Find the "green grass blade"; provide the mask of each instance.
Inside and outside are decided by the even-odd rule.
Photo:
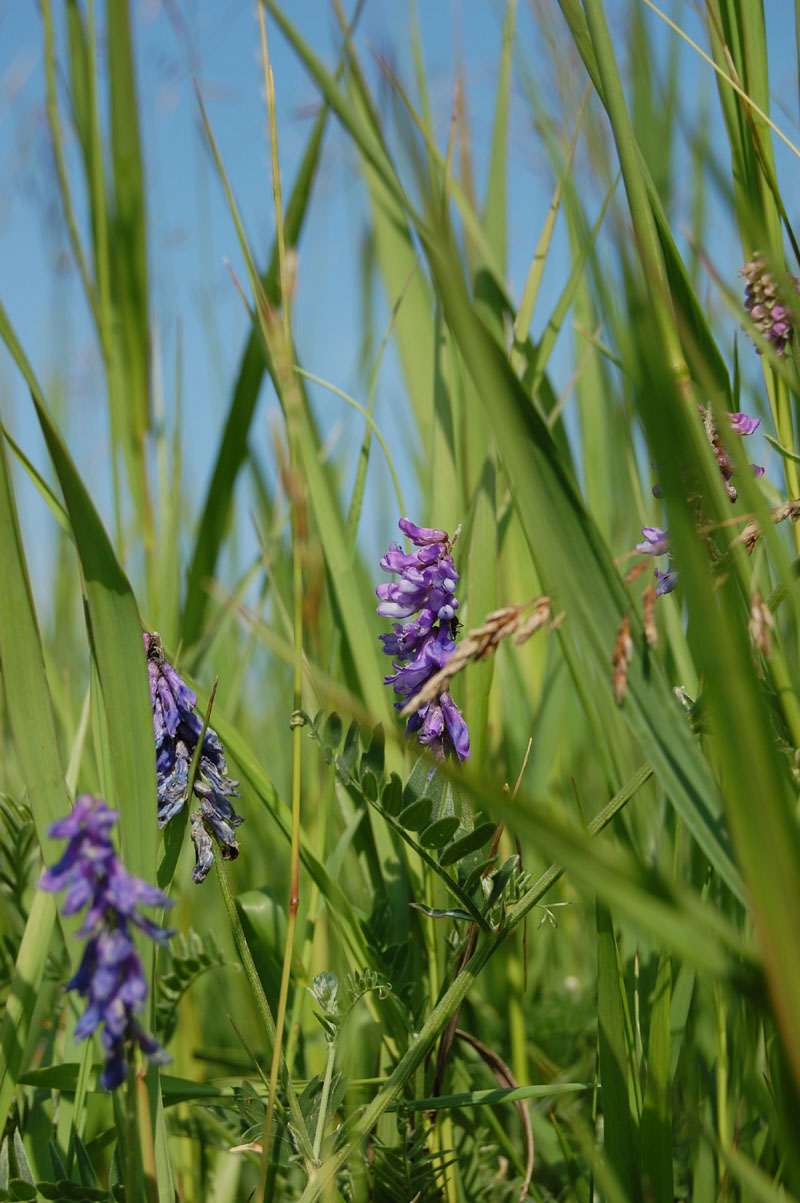
[[[181,634],[188,647],[200,638],[209,598],[203,583],[213,575],[229,519],[234,486],[247,455],[247,441],[266,366],[264,355],[258,333],[254,330],[249,336],[240,364],[235,386],[207,493],[188,571]],[[315,180],[327,115],[325,108],[314,125],[285,214],[285,231],[286,245],[293,248],[298,242]],[[265,294],[272,304],[278,304],[280,299],[277,246],[274,246],[269,267],[261,282]]]
[[[137,447],[149,427],[149,345],[148,280],[146,236],[144,168],[141,155],[131,27],[128,0],[118,0],[106,8],[109,63],[111,150],[114,186],[114,211],[112,248],[116,278],[114,296],[120,308],[126,373],[127,418],[131,436]]]
[[[630,1105],[628,1046],[616,939],[610,913],[606,907],[598,902],[596,910],[598,973],[598,1032],[601,1097],[604,1125],[604,1148],[607,1160],[630,1201],[639,1199],[635,1134]]]
[[[641,1128],[641,1162],[643,1187],[647,1198],[656,1203],[674,1203],[672,1122],[669,1095],[670,1067],[671,959],[668,952],[660,956],[653,1001],[650,1010],[650,1028],[647,1057],[647,1078]]]
[[[726,515],[726,500],[716,465],[705,444],[705,434],[681,396],[668,387],[668,377],[650,350],[642,367],[641,406],[646,433],[651,446],[671,446],[660,472],[669,520],[689,612],[689,639],[698,669],[704,677],[714,747],[725,774],[725,804],[737,852],[750,893],[776,1015],[795,1074],[800,1077],[800,964],[790,952],[800,920],[800,841],[794,816],[794,789],[776,745],[773,721],[756,674],[747,628],[749,597],[742,592],[737,572],[731,572],[720,589],[713,589],[706,551],[695,530],[695,517],[686,495],[685,468],[691,464],[710,517],[721,521]],[[751,491],[749,479],[741,481],[744,496]]]
[[[561,461],[543,421],[535,412],[497,344],[475,314],[465,290],[457,259],[442,240],[426,240],[426,252],[452,329],[480,395],[490,412],[504,467],[530,549],[546,590],[555,594],[585,638],[588,652],[605,676],[621,618],[629,606],[615,566]],[[641,654],[635,654],[630,667],[628,691],[624,712],[669,797],[713,865],[737,893],[742,892],[740,879],[719,821],[721,810],[713,777],[655,664],[646,670]]]
[[[60,483],[80,563],[90,644],[102,689],[116,796],[113,800],[120,810],[120,839],[128,870],[150,882],[155,879],[157,829],[155,824],[156,784],[151,710],[140,619],[132,590],[117,560],[98,515],[49,412],[40,387],[3,309],[0,305],[0,332],[28,385],[47,447]]]
[[[492,248],[497,264],[503,267],[506,261],[507,232],[506,227],[507,192],[507,145],[511,76],[511,60],[515,30],[516,0],[507,0],[506,14],[503,27],[501,57],[497,75],[497,84],[494,123],[487,180],[487,190],[483,215],[483,223],[487,239]]]
[[[47,836],[47,826],[69,812],[71,801],[66,787],[50,693],[4,445],[0,439],[0,576],[3,582],[3,601],[0,607],[0,663],[6,707],[45,863],[57,859],[59,845]],[[0,1074],[0,1130],[4,1126],[22,1064],[37,994],[42,980],[56,914],[55,899],[38,891],[34,898],[10,986],[0,1040],[2,1067]]]
[[[45,480],[4,425],[0,425],[2,435],[30,478],[66,535],[72,540],[72,529],[67,515],[61,503]]]

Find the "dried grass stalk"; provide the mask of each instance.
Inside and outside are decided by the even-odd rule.
[[[621,704],[625,696],[627,689],[628,666],[633,654],[633,644],[630,633],[630,620],[626,614],[621,621],[612,656],[613,676],[614,691],[617,704]]]
[[[445,665],[427,681],[421,690],[408,701],[400,713],[400,717],[407,717],[417,711],[422,705],[436,697],[449,688],[449,683],[468,663],[486,659],[494,653],[502,640],[510,637],[516,646],[521,645],[536,631],[547,624],[551,614],[552,599],[546,594],[525,603],[505,607],[489,614],[481,626],[471,631],[461,640]],[[564,617],[563,613],[556,618],[553,625],[559,625]]]
[[[747,551],[751,552],[756,541],[763,534],[760,523],[756,520],[751,520],[733,540],[733,544],[744,543]],[[778,524],[790,518],[796,522],[800,517],[800,498],[773,508],[771,512],[773,523]]]

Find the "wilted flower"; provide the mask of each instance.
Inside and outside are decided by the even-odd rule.
[[[787,274],[783,283],[778,282],[766,266],[760,252],[756,252],[753,257],[739,272],[746,280],[744,306],[757,329],[772,346],[778,355],[783,355],[787,344],[792,340],[796,321],[795,312],[800,295],[797,276]]]
[[[87,907],[86,916],[77,936],[89,937],[79,968],[67,985],[87,1000],[87,1008],[75,1027],[75,1039],[84,1039],[102,1025],[101,1040],[106,1053],[106,1061],[99,1083],[110,1091],[122,1083],[126,1077],[130,1045],[135,1042],[147,1057],[160,1064],[170,1059],[155,1039],[141,1028],[134,1016],[142,1011],[147,993],[147,983],[130,929],[131,923],[157,942],[165,942],[173,933],[138,914],[138,905],[169,906],[173,902],[160,890],[129,874],[117,857],[109,834],[119,815],[102,800],[87,794],[79,796],[69,816],[50,825],[49,836],[70,841],[59,862],[45,871],[39,883],[41,889],[53,893],[68,889],[61,912],[69,916]]]
[[[377,611],[386,618],[412,620],[405,623],[395,622],[392,633],[380,635],[385,653],[393,657],[397,672],[386,677],[384,683],[392,685],[400,700],[394,704],[398,710],[445,664],[455,649],[456,611],[459,605],[454,592],[459,579],[451,555],[452,544],[446,531],[419,527],[403,517],[397,525],[416,547],[416,551],[405,553],[399,544],[392,543],[379,564],[384,571],[399,575],[399,581],[377,585],[376,593],[380,600]],[[460,761],[470,756],[469,735],[466,723],[449,692],[445,690],[423,705],[408,719],[407,734],[418,733],[419,742],[429,746],[443,759],[452,748]]]
[[[197,697],[166,658],[158,634],[143,634],[147,655],[154,728],[158,782],[158,824],[161,828],[182,809],[189,794],[189,770],[203,727],[203,721],[195,710]],[[192,814],[191,835],[195,848],[196,863],[192,876],[196,884],[204,881],[214,860],[207,827],[219,842],[223,859],[232,860],[238,856],[239,848],[233,832],[243,821],[229,799],[239,796],[238,782],[228,778],[223,746],[212,728],[208,726],[203,739],[202,750],[192,791],[200,801],[199,809]]]

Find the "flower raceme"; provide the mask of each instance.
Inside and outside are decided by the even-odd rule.
[[[745,296],[744,305],[754,325],[779,356],[784,356],[787,345],[793,339],[800,296],[797,277],[787,273],[783,282],[778,281],[767,267],[760,253],[756,252],[748,263],[739,272],[745,279]]]
[[[700,411],[708,438],[731,501],[737,501],[738,493],[729,480],[735,471],[733,463],[719,438],[710,411],[700,406]],[[656,556],[669,555],[669,533],[658,526],[643,526],[642,531],[643,541],[636,544],[635,550],[643,554]],[[754,433],[761,420],[741,412],[727,414],[732,431],[741,436],[748,436]],[[678,569],[669,567],[665,570],[655,569],[656,585],[655,592],[657,596],[668,594],[675,588],[679,576]],[[749,465],[753,474],[759,477],[764,474],[764,468],[756,465]]]
[[[50,825],[49,836],[70,841],[60,860],[44,872],[38,887],[48,892],[67,891],[61,911],[66,917],[88,908],[78,936],[88,938],[78,971],[66,985],[87,1000],[87,1007],[76,1026],[75,1039],[84,1039],[102,1025],[101,1040],[107,1057],[99,1084],[113,1091],[126,1077],[131,1046],[135,1043],[150,1060],[163,1064],[171,1060],[156,1040],[140,1026],[135,1016],[143,1010],[148,988],[131,932],[131,924],[161,944],[174,934],[139,914],[138,905],[169,906],[173,902],[160,890],[129,874],[117,857],[110,834],[118,816],[104,801],[87,794],[79,796],[69,816]]]
[[[163,827],[183,808],[189,795],[189,770],[203,727],[203,721],[195,711],[197,697],[172,665],[167,661],[158,634],[143,634],[147,656],[154,729],[158,783],[158,826]],[[196,862],[192,875],[196,884],[204,881],[213,863],[213,846],[207,830],[218,840],[223,860],[234,860],[240,850],[233,831],[243,822],[229,798],[239,796],[238,783],[228,777],[223,747],[216,733],[208,726],[203,739],[202,749],[192,791],[199,800],[199,808],[191,815],[191,837],[194,843]]]
[[[391,633],[379,636],[386,654],[392,657],[397,671],[385,677],[385,683],[392,686],[399,699],[395,704],[398,711],[450,658],[455,649],[458,572],[451,556],[452,542],[447,532],[428,527],[417,527],[405,517],[397,524],[417,550],[405,553],[398,543],[392,543],[380,563],[385,572],[398,575],[400,579],[375,588],[380,600],[377,613],[385,618],[409,618],[410,622],[395,622]],[[409,719],[406,731],[432,750],[442,760],[452,751],[463,761],[469,756],[469,730],[449,691],[446,689],[420,707]]]
[[[376,611],[385,618],[410,621],[394,623],[392,632],[380,636],[384,652],[393,658],[396,672],[385,677],[400,699],[394,704],[398,710],[445,664],[455,649],[456,614],[458,603],[455,592],[459,577],[451,555],[452,543],[446,531],[417,526],[404,517],[397,524],[417,550],[406,554],[399,544],[392,543],[380,563],[382,569],[399,577],[397,581],[377,585],[376,593],[380,601]],[[470,756],[469,732],[465,721],[449,692],[445,690],[424,704],[408,719],[407,734],[417,733],[420,743],[430,747],[441,760],[452,750],[460,761]]]

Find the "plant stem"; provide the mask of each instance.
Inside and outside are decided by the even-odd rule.
[[[330,1039],[328,1046],[328,1052],[318,1117],[313,1146],[313,1156],[315,1164],[318,1163],[326,1124],[326,1117],[336,1050],[336,1039]]]
[[[302,704],[303,652],[303,596],[302,555],[307,526],[297,445],[297,426],[298,386],[292,370],[292,350],[290,312],[291,287],[286,256],[279,163],[274,84],[269,58],[263,8],[259,5],[259,19],[270,131],[272,176],[280,284],[282,324],[274,323],[272,333],[277,342],[283,344],[276,355],[279,376],[283,378],[285,416],[289,449],[289,477],[286,488],[290,503],[292,534],[293,616],[294,651],[293,664],[292,765],[292,804],[290,866],[290,893],[284,954],[271,1067],[257,1199],[267,1198],[267,1176],[275,1102],[290,979],[299,899],[301,771],[302,765],[302,720],[299,714]],[[286,1067],[286,1082],[291,1081]]]
[[[217,856],[215,862],[217,877],[240,959],[249,983],[264,1027],[270,1044],[274,1050],[277,1044],[276,1037],[276,1024],[259,977],[235,906],[223,861]],[[294,1087],[286,1073],[285,1081],[288,1103],[299,1146],[304,1157],[310,1160],[311,1146],[310,1141]]]

